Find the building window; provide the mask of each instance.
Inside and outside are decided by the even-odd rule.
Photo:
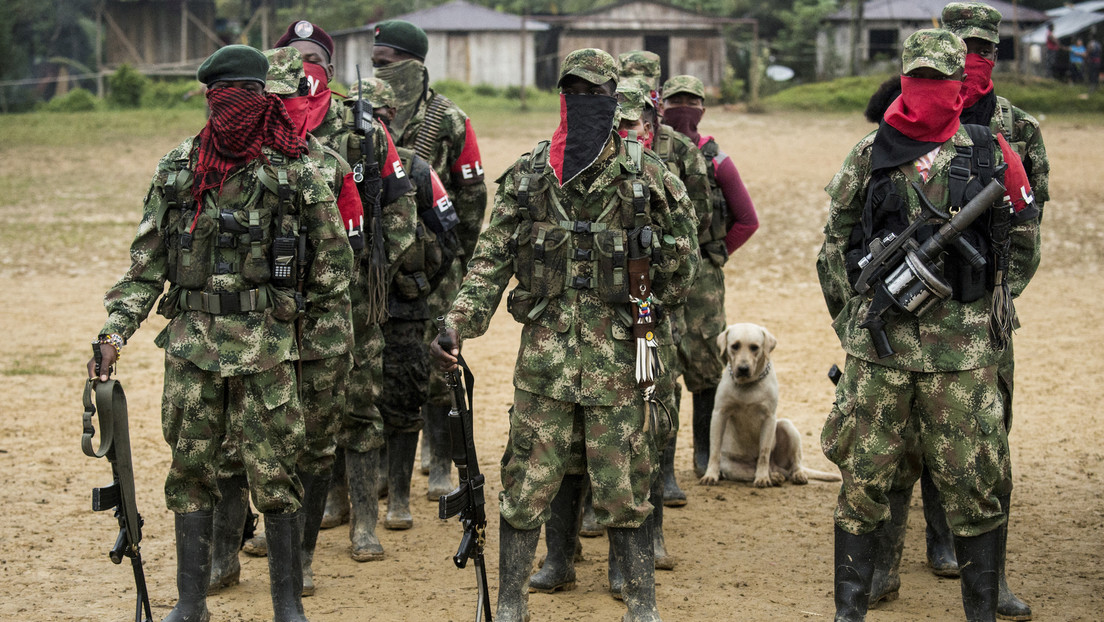
[[[896,29],[870,29],[868,32],[869,43],[867,60],[873,61],[897,58],[898,54],[898,35],[899,31]]]

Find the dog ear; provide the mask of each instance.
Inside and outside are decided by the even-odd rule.
[[[723,365],[728,365],[727,352],[728,341],[727,337],[729,328],[727,326],[716,338],[716,343],[720,353],[720,357]]]
[[[763,344],[767,354],[771,354],[777,345],[777,340],[765,327],[761,327],[764,339]]]

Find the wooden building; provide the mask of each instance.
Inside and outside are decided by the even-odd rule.
[[[214,31],[216,8],[213,0],[107,0],[98,16],[103,37],[101,66],[111,70],[123,64],[128,64],[147,74],[182,73],[194,72],[196,67],[208,56],[224,44]]]

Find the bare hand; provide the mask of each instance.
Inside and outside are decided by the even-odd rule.
[[[444,335],[438,335],[430,345],[430,353],[432,357],[441,371],[453,371],[457,369],[457,358],[460,352],[460,341],[457,332],[452,328],[444,328]],[[442,336],[447,346],[451,346],[447,352],[441,344]]]
[[[100,365],[100,373],[99,380],[102,382],[109,380],[113,366],[117,359],[117,353],[114,346],[110,344],[98,344],[102,358]],[[96,377],[96,363],[94,355],[87,363],[87,367],[88,377],[91,379]]]

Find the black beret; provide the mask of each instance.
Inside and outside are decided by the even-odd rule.
[[[206,85],[210,85],[218,81],[254,81],[265,84],[269,64],[267,58],[258,50],[246,45],[235,44],[223,47],[216,51],[201,64],[197,71],[197,79]]]
[[[374,31],[374,45],[389,47],[411,54],[424,61],[428,50],[428,37],[422,29],[411,23],[401,20],[388,20],[377,24]]]

